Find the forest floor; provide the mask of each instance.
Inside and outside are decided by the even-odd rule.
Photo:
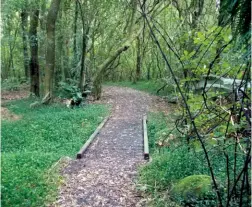
[[[30,92],[29,91],[29,85],[22,85],[21,87],[15,90],[1,90],[1,104],[5,104],[4,103],[12,100],[16,100],[26,98],[28,97]]]
[[[11,120],[16,121],[14,120],[19,120],[21,117],[11,112],[5,107],[3,105],[9,101],[14,100],[22,99],[28,97],[29,93],[29,87],[25,86],[23,87],[21,87],[17,90],[11,90],[13,91],[7,90],[2,90],[1,93],[1,118],[5,120]]]
[[[110,118],[98,136],[86,152],[81,160],[72,160],[68,166],[62,172],[65,179],[65,183],[61,187],[57,201],[51,206],[72,207],[78,207],[82,206],[89,207],[130,207],[145,206],[145,202],[136,190],[136,182],[137,169],[139,165],[144,164],[143,153],[142,118],[149,111],[162,111],[168,114],[166,102],[158,97],[149,95],[149,94],[128,88],[106,86],[103,91],[101,100],[96,103],[110,104],[113,106]]]

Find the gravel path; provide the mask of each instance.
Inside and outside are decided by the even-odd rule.
[[[135,189],[135,180],[137,172],[137,166],[144,162],[143,153],[142,116],[146,114],[152,102],[153,98],[148,94],[127,88],[111,87],[105,87],[102,98],[100,102],[112,104],[113,108],[111,117],[93,143],[84,155],[84,159],[72,161],[63,173],[66,178],[66,183],[62,186],[57,200],[54,206],[69,207],[129,207],[144,206],[141,201],[141,198]]]

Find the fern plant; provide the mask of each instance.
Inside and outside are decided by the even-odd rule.
[[[83,99],[82,94],[79,88],[80,87],[78,87],[73,83],[75,82],[66,83],[68,82],[60,82],[59,85],[59,90],[60,94],[59,96],[63,98],[71,99],[75,102],[79,101]]]

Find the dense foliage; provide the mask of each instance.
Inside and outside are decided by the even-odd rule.
[[[179,197],[177,191],[173,192],[179,184],[185,178],[189,178],[194,175],[210,176],[210,174],[203,151],[201,149],[200,143],[196,140],[188,145],[184,136],[180,132],[176,130],[175,125],[170,121],[176,119],[176,112],[169,115],[168,117],[161,113],[150,113],[148,116],[148,131],[152,161],[150,163],[140,169],[139,176],[139,185],[138,189],[146,195],[150,195],[151,197],[148,205],[153,206],[161,207],[168,206],[173,206],[186,204],[184,197]],[[222,198],[225,199],[227,187],[226,161],[218,147],[217,143],[213,140],[208,142],[209,154],[218,184],[220,187]],[[208,194],[212,195],[209,197],[204,197],[200,199],[194,199],[195,193],[188,194],[188,198],[191,202],[190,205],[197,206],[217,206],[218,204],[216,194],[208,189],[207,195]],[[243,163],[243,156],[236,157],[237,168],[242,167]],[[233,147],[228,148],[229,157],[233,164],[234,160]],[[230,206],[237,206],[235,202],[231,202]],[[182,190],[186,189],[189,185],[185,185]],[[170,134],[176,138],[171,140]],[[199,187],[205,183],[198,183]],[[245,204],[246,207],[250,203]]]
[[[2,69],[1,78],[8,88],[12,80],[16,84],[26,81],[30,83],[30,91],[37,96],[44,97],[42,103],[48,104],[56,95],[60,94],[68,98],[79,99],[89,86],[95,99],[99,99],[102,92],[101,88],[104,81],[129,81],[136,84],[132,87],[152,92],[156,91],[169,98],[174,97],[178,110],[173,126],[176,130],[176,136],[181,138],[183,146],[174,150],[175,157],[169,151],[166,157],[158,158],[152,163],[158,163],[171,157],[179,162],[182,155],[186,154],[187,163],[194,163],[193,156],[199,157],[204,166],[204,171],[185,165],[180,178],[198,173],[207,174],[211,177],[216,206],[247,206],[250,202],[251,185],[250,176],[251,143],[250,139],[251,133],[251,53],[250,49],[251,29],[251,2],[247,0],[174,0],[170,1],[160,0],[91,0],[43,0],[39,1],[17,0],[7,0],[2,3],[3,28],[1,49],[2,53],[1,64]],[[155,136],[172,138],[170,126],[165,125]],[[165,172],[161,170],[157,180],[165,181],[168,185],[170,181],[166,176],[168,166],[162,163],[162,168]],[[196,151],[192,155],[191,148]],[[18,137],[17,143],[21,142]],[[132,86],[127,83],[123,85]],[[162,182],[157,182],[162,186]]]
[[[57,191],[57,187],[62,181],[57,172],[51,168],[53,164],[63,157],[69,156],[73,158],[83,144],[107,114],[108,110],[103,105],[88,106],[84,108],[67,109],[62,105],[53,105],[49,107],[40,107],[32,110],[28,107],[32,100],[22,100],[8,103],[7,107],[18,115],[22,116],[20,120],[14,121],[2,120],[2,154],[1,158],[2,164],[1,189],[2,197],[1,201],[3,206],[43,206],[51,199],[55,199]]]

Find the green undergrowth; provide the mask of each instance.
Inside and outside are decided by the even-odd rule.
[[[128,81],[123,81],[119,82],[106,82],[105,85],[114,86],[128,87],[131,88],[143,91],[150,93],[154,95],[157,95],[157,91],[165,84],[160,81],[139,81],[135,83]],[[164,90],[160,90],[160,91],[158,94],[158,95],[163,96],[167,96],[173,91],[173,87],[165,87]]]
[[[166,116],[161,113],[150,113],[148,116],[148,133],[151,161],[139,169],[138,182],[139,189],[148,198],[149,202],[148,206],[158,207],[175,206],[181,205],[181,203],[176,201],[172,195],[172,188],[182,179],[194,175],[210,175],[206,162],[204,154],[201,150],[196,152],[192,147],[189,148],[184,137],[174,127],[174,123],[175,115],[173,114]],[[224,172],[225,160],[219,159],[218,154],[212,153],[210,152],[209,156],[210,156],[217,178],[218,183],[221,184],[225,182],[226,176]],[[158,143],[166,134],[172,134],[175,138],[175,140],[170,141],[170,146],[168,147],[159,146]],[[208,206],[206,205],[199,202],[199,206]]]
[[[21,90],[19,89],[26,86],[27,88],[27,81],[23,80],[19,80],[15,78],[8,78],[10,79],[6,79],[2,80],[1,85],[1,91],[14,91]]]
[[[196,159],[193,153],[188,153],[188,148],[183,144],[170,149],[167,147],[160,147],[157,145],[160,137],[165,133],[173,134],[177,136],[178,132],[174,128],[172,123],[173,115],[167,117],[162,113],[150,113],[148,116],[148,133],[149,143],[151,155],[151,162],[139,169],[139,175],[138,179],[139,185],[139,189],[144,192],[146,196],[150,197],[150,201],[149,206],[157,207],[174,206],[180,206],[171,200],[169,191],[171,190],[173,184],[178,180],[187,176],[195,174],[202,174],[204,171],[202,165],[198,159]],[[178,136],[177,139],[181,139]]]
[[[88,105],[82,108],[69,109],[62,105],[58,104],[54,104],[50,106],[42,106],[32,109],[28,106],[35,100],[27,99],[8,103],[6,106],[11,112],[21,116],[21,120],[12,121],[2,120],[2,180],[1,184],[2,196],[2,206],[45,206],[46,202],[52,201],[55,197],[57,191],[57,187],[61,181],[57,171],[51,167],[62,158],[68,156],[73,158],[83,144],[104,118],[109,113],[109,107],[102,105]]]

